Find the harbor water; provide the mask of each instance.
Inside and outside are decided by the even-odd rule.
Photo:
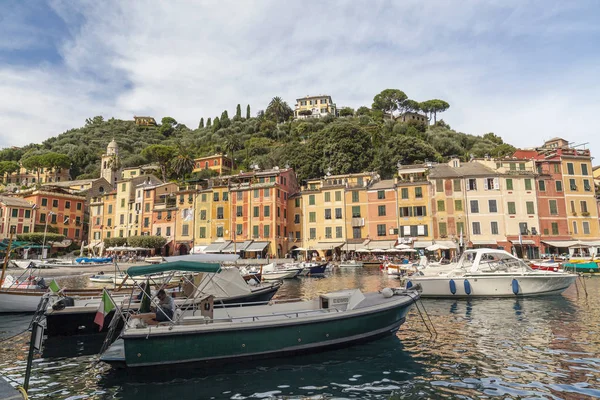
[[[97,342],[72,338],[49,344],[43,358],[35,359],[30,386],[30,398],[35,399],[277,399],[421,399],[425,398],[580,399],[600,397],[600,278],[586,278],[569,288],[563,295],[528,299],[426,300],[421,301],[437,331],[437,336],[432,336],[414,309],[397,334],[374,342],[338,350],[281,359],[261,360],[214,367],[192,365],[175,368],[137,371],[115,370],[103,364],[92,365],[96,357],[90,351],[98,346]],[[388,277],[375,269],[337,269],[331,276],[324,278],[302,278],[286,281],[276,298],[311,298],[321,293],[347,288],[360,288],[368,292],[399,285],[399,281]],[[26,329],[30,316],[0,314],[0,340],[10,338],[0,343],[0,374],[18,382],[23,380],[28,337],[24,335],[8,338]]]

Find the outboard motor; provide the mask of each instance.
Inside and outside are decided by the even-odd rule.
[[[59,311],[64,309],[69,306],[74,306],[74,299],[71,297],[63,297],[52,305],[52,309],[56,311]]]
[[[37,287],[41,289],[48,289],[48,286],[45,281],[43,277],[42,277],[38,280],[37,285]]]

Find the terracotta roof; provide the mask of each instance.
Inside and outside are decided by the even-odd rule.
[[[368,189],[370,190],[374,190],[389,189],[394,187],[394,180],[390,179],[386,179],[388,180],[383,180],[375,183]]]
[[[17,197],[0,196],[0,202],[8,206],[19,207],[23,207],[30,208],[34,205],[33,204],[21,198]]]
[[[449,178],[454,177],[458,178],[462,177],[483,176],[495,176],[499,174],[497,172],[479,163],[471,162],[466,163],[461,163],[460,167],[456,168],[443,164],[433,166],[429,175],[432,178]]]

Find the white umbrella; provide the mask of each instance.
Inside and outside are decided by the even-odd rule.
[[[383,252],[386,250],[382,249],[372,249],[369,251],[374,252]]]
[[[427,249],[425,250],[432,251],[443,250],[447,250],[450,249],[446,246],[438,244],[434,244],[425,248]]]
[[[394,253],[399,252],[399,249],[392,248],[384,250],[386,252]]]
[[[397,249],[408,249],[411,247],[405,244],[400,244],[394,247]]]
[[[354,252],[358,252],[363,253],[367,253],[371,252],[371,250],[363,248],[361,249],[359,249]]]
[[[406,253],[413,252],[417,252],[417,250],[410,248],[406,248],[408,249],[402,249],[398,251],[401,252],[408,252]]]

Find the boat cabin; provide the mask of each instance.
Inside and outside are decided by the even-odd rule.
[[[354,290],[344,291],[324,294],[319,297],[319,304],[321,309],[336,309],[342,311],[350,310],[354,309],[357,305],[365,299],[365,297],[360,290],[356,289]]]

